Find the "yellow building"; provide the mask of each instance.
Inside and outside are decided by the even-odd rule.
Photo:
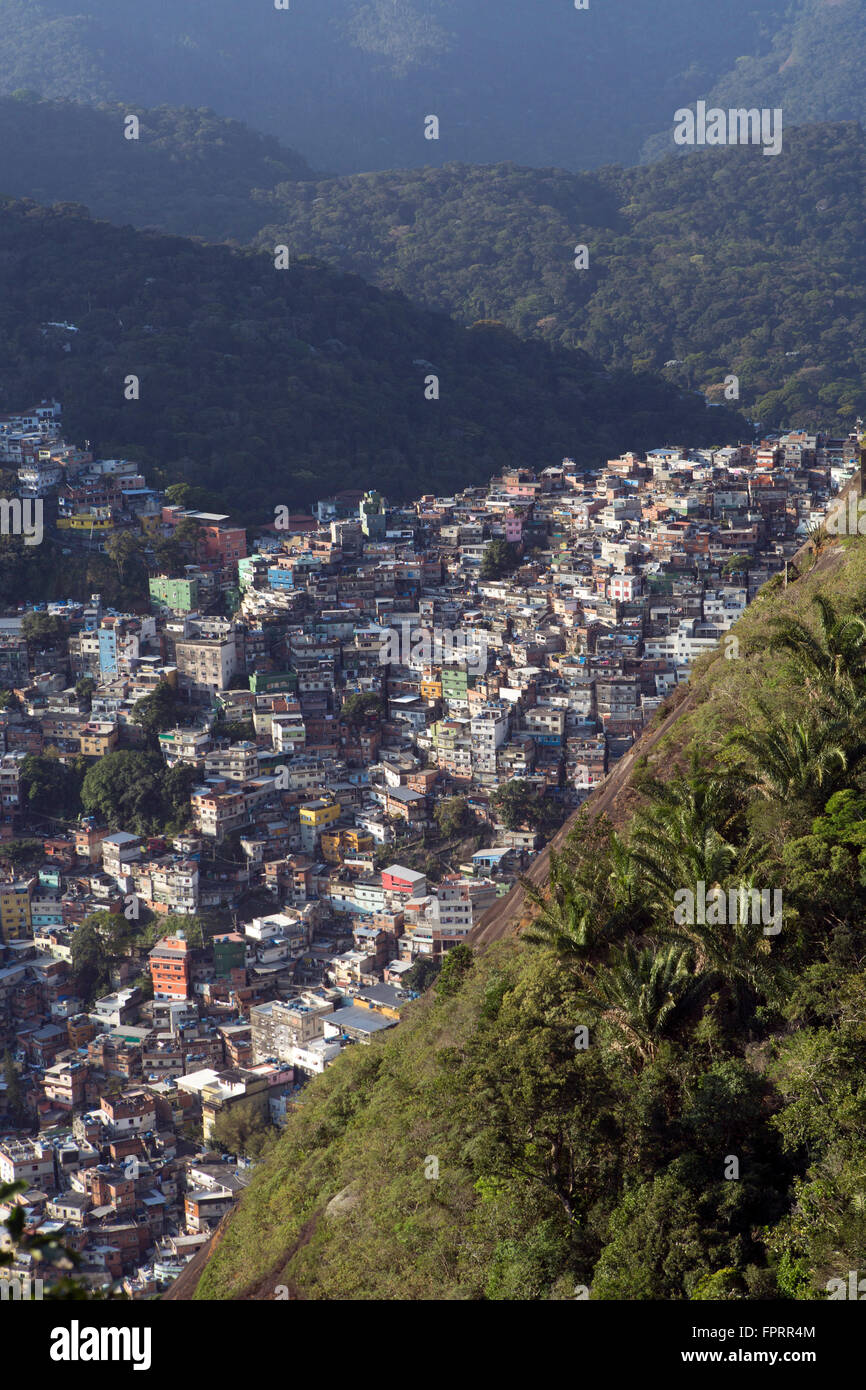
[[[369,832],[357,829],[350,828],[343,831],[343,843],[346,850],[353,854],[361,854],[373,852],[374,847],[374,841],[372,836]]]
[[[0,883],[0,933],[5,942],[32,937],[31,905],[30,898],[33,880],[17,880],[17,881]]]
[[[81,532],[105,533],[114,529],[114,524],[110,515],[92,515],[88,513],[77,513],[64,517],[59,517],[56,524],[58,529],[64,529]]]
[[[333,823],[338,820],[341,813],[340,803],[318,800],[300,807],[299,813],[300,825],[319,831],[324,827]]]
[[[435,679],[422,679],[420,683],[420,694],[422,699],[433,700],[442,699],[442,684],[441,680]]]
[[[336,822],[342,814],[342,808],[338,802],[327,800],[321,798],[309,802],[299,808],[299,815],[302,849],[308,853],[314,852],[321,833],[325,829]]]
[[[321,852],[327,863],[340,864],[347,855],[358,855],[372,852],[374,848],[373,837],[368,832],[356,829],[348,828],[321,833]]]
[[[79,734],[80,746],[81,755],[92,757],[103,757],[117,747],[119,732],[117,724],[106,722],[94,722],[84,727]]]

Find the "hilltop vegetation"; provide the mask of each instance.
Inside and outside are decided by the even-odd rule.
[[[633,0],[606,0],[578,13],[570,0],[543,5],[532,0],[328,0],[292,0],[287,10],[222,0],[12,0],[0,0],[0,94],[30,88],[50,98],[212,108],[284,139],[319,168],[342,172],[448,162],[493,163],[505,160],[577,170],[653,157],[670,149],[674,110],[702,99],[726,106],[783,107],[786,126],[818,121],[862,120],[866,108],[857,57],[866,21],[866,0],[665,0],[664,4],[636,5]],[[425,141],[422,124],[427,113],[437,113],[442,123],[439,141]]]
[[[71,103],[0,99],[0,190],[46,202],[75,198],[99,217],[192,235],[272,246],[282,243],[471,324],[483,319],[499,320],[520,336],[585,351],[609,369],[661,371],[670,382],[722,401],[725,377],[739,376],[742,406],[765,426],[850,427],[858,413],[866,415],[866,265],[863,238],[866,137],[857,125],[824,125],[786,132],[782,157],[767,160],[758,149],[712,149],[636,169],[606,168],[589,175],[505,165],[443,167],[317,180],[293,152],[211,112],[166,109],[143,113],[140,143],[122,139],[122,106],[94,110]],[[575,269],[575,247],[588,247],[589,268]]]
[[[261,240],[285,237],[291,244],[469,322],[478,317],[498,318],[518,333],[585,350],[612,367],[664,369],[668,378],[722,400],[722,384],[730,372],[740,376],[741,403],[765,426],[847,424],[866,411],[866,261],[862,237],[866,138],[858,125],[829,125],[786,132],[783,156],[771,160],[754,148],[713,149],[635,169],[610,168],[584,175],[508,165],[396,171],[314,183],[281,185],[263,200],[274,210]],[[589,269],[575,269],[575,247],[588,247]]]
[[[305,1299],[573,1299],[583,1287],[592,1299],[815,1299],[866,1258],[862,1189],[866,986],[862,972],[866,899],[866,548],[859,539],[824,553],[813,572],[784,589],[774,580],[739,626],[740,660],[705,657],[691,714],[642,769],[630,794],[638,809],[620,826],[578,819],[567,850],[552,860],[550,892],[537,900],[534,926],[475,960],[462,948],[448,960],[434,988],[386,1040],[351,1049],[310,1086],[274,1153],[259,1168],[200,1277],[196,1298],[271,1297],[276,1283]],[[766,890],[768,910],[757,920],[739,911],[673,915],[681,891]]]
[[[124,455],[144,461],[153,480],[199,485],[240,515],[260,518],[278,505],[300,506],[359,477],[397,499],[482,481],[513,460],[544,466],[568,454],[588,463],[627,447],[647,447],[675,433],[699,443],[735,438],[747,429],[740,417],[715,411],[652,375],[606,374],[587,357],[517,340],[499,324],[461,328],[448,319],[304,257],[277,271],[272,252],[239,251],[92,222],[80,208],[7,201],[0,209],[0,410],[52,393],[62,399],[67,437],[90,440],[102,456]],[[429,376],[439,376],[439,399],[427,398]],[[138,377],[139,399],[127,398],[128,378]]]
[[[236,121],[223,119],[208,109],[135,109],[139,122],[138,140],[125,139],[125,121],[131,107],[118,103],[91,107],[68,101],[47,101],[23,92],[16,97],[0,97],[0,192],[15,197],[26,197],[43,204],[73,202],[85,204],[95,218],[217,240],[250,240],[263,222],[253,197],[254,189],[270,190],[280,183],[313,177],[301,156]]]
[[[769,42],[750,50],[743,47],[731,67],[704,91],[695,91],[684,104],[705,97],[710,106],[782,108],[786,127],[822,121],[863,121],[866,111],[860,76],[860,51],[866,19],[865,0],[796,0],[778,13],[769,8],[764,33]],[[674,147],[669,129],[647,141],[643,157],[652,159]]]

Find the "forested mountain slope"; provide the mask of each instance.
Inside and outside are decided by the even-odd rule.
[[[863,726],[866,691],[866,547],[860,537],[825,549],[813,571],[787,585],[775,579],[739,623],[740,659],[704,658],[689,712],[633,776],[629,796],[637,808],[615,832],[608,821],[581,823],[551,871],[555,895],[518,940],[500,941],[474,960],[464,947],[451,952],[434,987],[387,1040],[352,1048],[314,1082],[218,1236],[194,1292],[197,1299],[272,1298],[279,1284],[295,1299],[571,1299],[588,1291],[591,1299],[814,1299],[866,1259],[862,1189],[866,987],[861,967],[866,937],[866,795]],[[737,911],[673,916],[682,889],[765,890],[773,910],[747,922]],[[188,1298],[194,1272],[177,1287]]]
[[[605,0],[579,12],[571,1],[502,0],[292,0],[288,8],[223,0],[0,0],[0,94],[28,87],[48,97],[172,106],[207,106],[280,137],[318,167],[340,172],[451,162],[516,162],[577,169],[656,156],[671,146],[674,111],[701,99],[726,106],[782,107],[786,126],[816,121],[863,119],[866,105],[858,64],[866,18],[866,0],[662,0],[639,6],[632,0]],[[424,116],[433,113],[442,122],[439,141],[424,140]]]
[[[284,236],[294,245],[470,322],[479,317],[499,318],[519,333],[582,348],[613,366],[664,369],[670,380],[718,394],[728,373],[739,376],[742,403],[767,427],[784,424],[816,428],[836,420],[841,428],[866,412],[866,249],[862,231],[866,214],[866,139],[858,124],[810,126],[786,134],[783,156],[768,160],[758,148],[714,148],[635,169],[608,168],[588,174],[498,166],[393,171],[315,183],[281,185],[263,201],[274,209],[262,240]],[[575,269],[575,247],[588,248],[589,268]]]
[[[749,431],[741,417],[713,410],[652,374],[607,373],[585,356],[520,341],[499,325],[461,328],[445,317],[312,260],[293,258],[288,269],[276,269],[274,253],[232,250],[90,221],[80,209],[8,201],[0,207],[0,410],[52,393],[63,402],[65,430],[72,439],[89,438],[102,456],[130,455],[148,464],[154,480],[186,480],[210,489],[215,501],[255,520],[278,504],[296,508],[356,481],[379,486],[395,499],[464,486],[518,460],[543,467],[567,454],[590,464],[627,447],[643,448],[675,436],[694,443],[734,438]]]
[[[765,36],[772,29],[771,41],[763,47],[741,48],[735,63],[706,90],[688,95],[685,106],[700,98],[706,99],[709,106],[777,108],[783,110],[786,127],[814,122],[860,120],[866,116],[860,57],[866,25],[866,3],[862,0],[793,0],[780,15],[768,6]],[[646,143],[644,158],[653,158],[673,147],[670,130],[665,130]]]
[[[313,177],[304,159],[277,141],[207,110],[185,108],[134,109],[123,103],[90,106],[70,101],[48,101],[25,95],[0,97],[0,192],[41,203],[70,202],[85,204],[95,218],[216,240],[235,239],[248,242],[262,225],[262,216],[253,197],[253,190],[272,190],[277,184]],[[136,113],[138,122],[137,139],[126,139],[126,117]]]
[[[93,110],[73,104],[0,99],[0,191],[48,202],[72,199],[113,221],[271,247],[281,242],[472,324],[482,318],[498,319],[520,335],[585,350],[609,368],[657,369],[673,382],[722,400],[722,383],[731,372],[739,377],[742,406],[766,426],[849,427],[858,414],[866,415],[866,258],[862,230],[866,216],[866,139],[857,124],[820,125],[787,132],[782,157],[767,160],[758,148],[710,149],[635,169],[606,168],[587,175],[506,165],[429,168],[316,180],[294,152],[210,112],[163,110],[143,113],[139,143],[122,139],[122,105]],[[588,248],[589,268],[575,269],[575,247]]]

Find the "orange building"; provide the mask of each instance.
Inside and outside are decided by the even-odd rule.
[[[149,954],[149,965],[153,983],[154,999],[185,1000],[190,997],[191,953],[190,945],[180,932],[176,937],[162,939]]]

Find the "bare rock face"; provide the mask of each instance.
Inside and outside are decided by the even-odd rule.
[[[337,1218],[347,1215],[357,1204],[359,1200],[359,1194],[353,1185],[349,1185],[336,1194],[328,1203],[325,1209],[325,1218]]]

